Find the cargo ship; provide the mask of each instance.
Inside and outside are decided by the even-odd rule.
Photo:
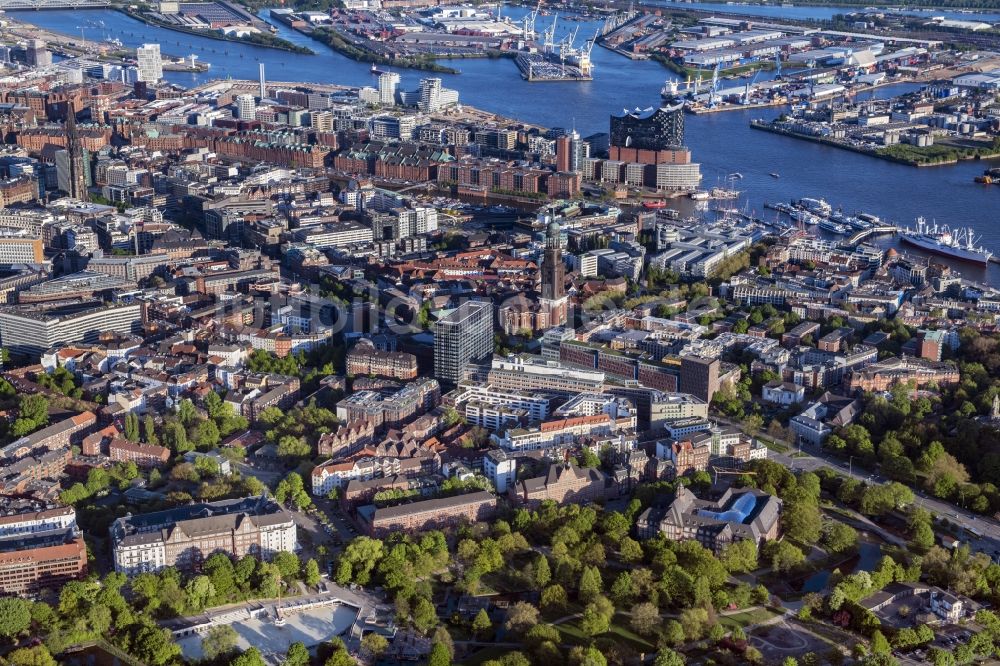
[[[937,224],[929,225],[922,217],[916,219],[916,229],[905,228],[900,231],[900,238],[903,242],[928,252],[960,260],[983,264],[987,264],[993,255],[992,251],[976,244],[978,240],[973,234],[972,229],[962,229],[952,230],[945,226],[939,228]]]

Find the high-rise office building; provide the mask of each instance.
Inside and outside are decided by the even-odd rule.
[[[434,323],[434,366],[435,376],[440,382],[454,384],[463,378],[464,369],[470,363],[482,363],[492,356],[494,327],[493,318],[493,306],[491,302],[467,301]]]
[[[141,82],[155,83],[163,77],[163,72],[162,61],[159,44],[144,44],[136,49],[138,75],[137,80]]]
[[[583,141],[577,131],[573,130],[569,136],[570,144],[570,148],[569,171],[578,172],[582,171],[583,161],[589,157],[589,144]]]
[[[261,100],[266,99],[266,89],[265,70],[265,66],[262,61],[259,65],[259,88],[258,95]]]
[[[571,170],[571,140],[570,136],[565,134],[560,136],[555,140],[556,168],[557,172],[567,172]]]
[[[46,66],[52,64],[52,53],[47,49],[47,45],[45,41],[38,39],[33,39],[28,42],[26,53],[27,64],[33,66]]]
[[[14,353],[36,358],[48,349],[58,344],[78,342],[94,342],[103,332],[135,333],[139,331],[142,323],[142,305],[138,303],[105,305],[99,301],[42,308],[36,304],[29,306],[7,306],[0,309],[0,339],[5,347]]]
[[[379,103],[383,106],[394,106],[396,102],[396,95],[398,86],[400,82],[400,75],[395,72],[383,72],[379,77],[378,83],[379,99]]]
[[[235,100],[236,103],[238,116],[240,120],[256,120],[256,103],[254,97],[251,95],[244,94],[242,95],[238,95]]]
[[[683,356],[681,360],[680,381],[680,388],[683,392],[696,396],[707,403],[711,403],[712,398],[720,386],[719,378],[720,360],[713,358],[705,358],[697,356]]]

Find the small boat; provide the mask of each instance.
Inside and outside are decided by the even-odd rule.
[[[736,180],[743,179],[743,174],[738,172],[729,175],[728,178],[732,180]]]
[[[660,200],[643,201],[642,206],[647,209],[660,209],[665,208],[667,204],[665,200],[660,199]]]
[[[721,199],[725,200],[734,199],[739,198],[740,192],[736,190],[719,187],[715,187],[710,190],[711,199]]]
[[[780,178],[780,174],[776,173],[777,172],[773,172],[769,174],[772,178]]]
[[[692,200],[699,201],[703,201],[707,200],[711,198],[711,196],[708,192],[699,190],[699,191],[690,192],[689,196]]]

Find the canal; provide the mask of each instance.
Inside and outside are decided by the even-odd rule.
[[[760,109],[686,117],[686,136],[695,160],[701,163],[706,188],[720,183],[727,173],[742,173],[736,187],[745,193],[738,205],[764,216],[763,203],[803,197],[824,198],[835,207],[872,213],[895,223],[912,224],[917,216],[955,227],[972,227],[985,245],[1000,254],[1000,187],[976,185],[973,180],[989,162],[965,162],[951,166],[920,169],[878,160],[836,148],[749,129],[751,118],[775,118],[782,109]],[[633,61],[597,46],[593,51],[594,81],[588,82],[529,83],[522,80],[514,63],[506,59],[472,59],[447,61],[461,73],[441,76],[445,86],[459,90],[461,102],[500,114],[551,127],[575,127],[583,136],[608,130],[609,114],[659,104],[662,85],[674,75],[654,61]],[[292,80],[361,86],[375,84],[368,64],[355,62],[281,25],[278,34],[313,49],[317,55],[302,55],[198,37],[144,24],[116,11],[99,9],[86,11],[15,11],[9,15],[68,35],[79,34],[82,25],[88,40],[116,36],[131,48],[146,42],[160,43],[164,52],[177,55],[195,54],[213,65],[208,74],[166,72],[168,80],[188,87],[213,78],[257,79],[258,62],[264,62],[268,80]],[[968,278],[1000,285],[1000,266],[955,265]],[[559,23],[557,35],[579,27],[578,42],[594,34],[599,24],[592,21]],[[401,71],[403,88],[416,88],[425,72]],[[898,93],[901,88],[886,88],[872,92],[880,96]],[[504,13],[515,18],[525,10],[507,7]],[[540,25],[547,26],[552,17],[539,17]]]

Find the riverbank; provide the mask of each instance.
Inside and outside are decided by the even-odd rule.
[[[695,79],[700,76],[705,79],[711,79],[714,74],[714,70],[704,70],[693,68],[688,68],[680,65],[664,54],[656,53],[648,57],[685,79]],[[740,76],[759,71],[769,71],[775,69],[775,63],[771,61],[762,61],[719,71],[719,76]]]
[[[1000,158],[1000,146],[995,142],[993,148],[965,148],[942,144],[925,147],[914,146],[907,144],[900,144],[875,149],[858,146],[833,138],[803,134],[777,127],[768,121],[751,120],[750,128],[765,131],[801,140],[827,145],[872,157],[913,167],[932,167],[953,165],[963,161]]]
[[[278,37],[262,33],[244,38],[234,37],[212,31],[207,31],[184,27],[159,21],[147,15],[124,6],[112,8],[134,19],[156,27],[215,40],[249,45],[306,55],[315,55],[314,51],[306,47],[296,45]]]
[[[875,6],[865,0],[838,0],[831,2],[823,0],[795,0],[792,6],[826,7],[851,9],[855,11],[859,10],[872,9],[876,10],[911,9],[925,10],[931,13],[938,10],[943,11],[967,10],[970,15],[989,12],[1000,8],[1000,2],[987,0],[985,4],[976,0],[956,0],[945,6],[932,2],[924,2],[920,0],[905,0],[881,2]],[[766,2],[739,2],[738,6],[759,7],[773,7],[773,4]],[[691,6],[695,9],[699,3],[695,2]]]
[[[18,18],[7,17],[7,34],[23,39],[43,39],[54,53],[66,58],[83,57],[110,64],[121,64],[124,59],[136,59],[136,50],[132,47],[124,48],[106,41],[75,41],[74,37],[65,33],[49,30]],[[163,71],[194,73],[204,73],[209,71],[211,63],[205,61],[193,62],[181,56],[161,52]]]
[[[383,56],[350,43],[334,30],[323,28],[318,28],[309,32],[298,30],[303,34],[322,43],[337,52],[352,60],[405,69],[412,69],[450,74],[458,74],[459,70],[438,64],[434,58],[409,59],[393,58]]]

